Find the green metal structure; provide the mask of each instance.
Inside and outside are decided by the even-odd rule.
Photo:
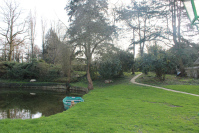
[[[200,6],[200,5],[196,4],[199,3],[199,0],[182,0],[184,4],[184,6],[187,12],[188,16],[189,19],[192,25],[195,25],[199,27],[198,25],[199,23],[199,17],[197,7],[198,9],[200,8],[196,6]]]

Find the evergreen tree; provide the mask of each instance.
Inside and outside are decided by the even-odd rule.
[[[109,25],[108,21],[105,16],[108,8],[108,5],[107,0],[71,0],[70,4],[66,7],[67,12],[70,17],[71,24],[69,29],[68,32],[70,39],[70,43],[76,46],[83,48],[85,57],[86,57],[87,66],[87,70],[88,89],[93,89],[93,83],[90,74],[90,67],[92,59],[92,56],[95,51],[99,46],[100,48],[102,44],[109,40],[111,40],[111,36],[115,30],[114,26]]]
[[[45,43],[44,56],[44,60],[49,63],[53,64],[57,63],[55,62],[58,61],[59,47],[61,44],[61,42],[58,37],[54,30],[51,28],[46,35],[45,39]]]

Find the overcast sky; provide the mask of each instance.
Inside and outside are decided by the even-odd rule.
[[[27,17],[30,11],[36,11],[36,16],[37,20],[36,25],[36,33],[35,44],[39,46],[41,48],[42,43],[41,26],[41,17],[48,22],[47,23],[46,32],[50,27],[51,23],[57,23],[59,19],[60,20],[67,25],[68,25],[68,17],[65,9],[68,0],[15,0],[18,4],[19,2],[20,9],[22,9],[24,17],[23,15],[22,19],[23,18]],[[119,47],[124,48],[122,49],[127,49],[130,43],[132,37],[132,33],[131,32],[128,34],[121,34],[119,41],[117,42]],[[110,4],[109,8],[110,7],[114,7],[114,5],[124,5],[124,6],[129,4],[131,0],[108,0]],[[4,2],[4,0],[0,0],[0,6],[2,6]],[[67,28],[62,28],[65,29]]]
[[[22,9],[24,17],[22,18],[24,18],[29,15],[30,9],[32,12],[36,11],[36,16],[37,20],[36,25],[36,33],[35,44],[39,46],[41,49],[41,39],[42,41],[41,34],[41,16],[45,20],[47,21],[47,25],[48,25],[46,30],[48,30],[50,28],[50,24],[53,23],[57,23],[59,19],[60,20],[67,25],[68,25],[68,17],[65,9],[68,0],[15,0],[18,4],[19,2],[20,9]],[[121,4],[126,5],[131,1],[129,0],[108,0],[110,4],[109,8],[110,7],[115,7],[112,5],[117,5]],[[120,46],[125,49],[127,48],[129,44],[126,45]],[[5,0],[0,0],[0,5],[3,5],[4,1]],[[128,43],[130,42],[126,42]]]

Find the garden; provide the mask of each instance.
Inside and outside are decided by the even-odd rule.
[[[199,132],[199,28],[195,21],[199,21],[197,13],[193,22],[187,17],[188,13],[185,9],[183,1],[170,0],[166,1],[155,0],[151,1],[145,0],[126,1],[88,0],[68,0],[63,7],[58,7],[63,9],[68,19],[63,21],[57,17],[58,23],[54,20],[50,21],[41,17],[39,27],[36,28],[37,16],[31,10],[27,13],[22,11],[18,0],[14,1],[4,1],[0,6],[0,94],[0,133],[45,133],[49,132],[62,133],[70,132],[77,133],[127,133],[131,132],[146,133],[194,133]],[[68,110],[64,110],[62,99],[67,96],[79,96],[85,100],[72,106]],[[84,94],[75,94],[69,93],[74,90],[84,91]],[[153,87],[151,85],[170,89],[175,91],[168,91]],[[136,76],[142,73],[135,81],[140,84],[129,82]],[[190,93],[195,95],[190,95],[182,93],[176,93],[175,90]],[[20,120],[15,117],[10,117],[14,114],[20,116]],[[141,84],[147,84],[150,86],[144,86]],[[57,91],[62,94],[56,94]]]
[[[102,81],[94,81],[95,89],[83,96],[84,102],[76,104],[75,106],[66,111],[47,117],[42,117],[37,119],[21,120],[19,119],[9,120],[10,119],[0,120],[0,132],[4,133],[27,132],[71,132],[83,133],[84,132],[100,132],[98,133],[107,132],[199,132],[199,98],[194,96],[165,91],[151,87],[144,87],[130,83],[130,79],[134,76],[130,74],[126,73],[124,78],[115,79],[114,83],[108,84],[103,84]],[[192,85],[188,86],[184,89],[191,90],[191,93],[198,90],[198,85]],[[82,81],[73,84],[77,86],[87,86],[87,82]]]

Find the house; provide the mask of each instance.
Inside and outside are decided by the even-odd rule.
[[[199,58],[194,62],[194,66],[192,67],[185,68],[185,70],[187,74],[188,77],[197,78],[199,78]]]

